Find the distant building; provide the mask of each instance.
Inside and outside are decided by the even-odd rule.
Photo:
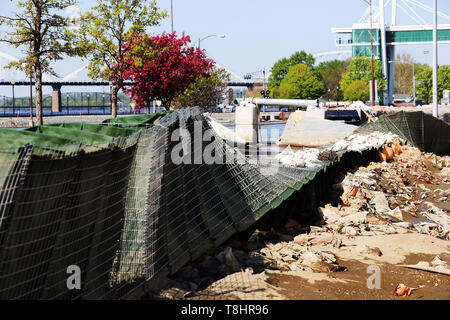
[[[379,6],[374,5],[372,12],[372,26],[373,50],[375,59],[381,60],[384,74],[388,80],[388,91],[384,97],[384,104],[390,104],[393,102],[395,62],[395,47],[399,45],[424,44],[431,44],[433,40],[432,25],[425,22],[412,7],[415,5],[426,11],[433,11],[433,9],[417,1],[404,0],[410,4],[409,8],[411,12],[411,16],[417,25],[400,26],[396,24],[397,16],[397,0],[392,0],[392,20],[391,24],[386,24],[385,17],[385,1],[379,0]],[[336,41],[336,46],[341,47],[352,47],[352,56],[371,56],[370,14],[369,8],[359,22],[350,27],[338,28],[332,28],[332,32],[340,36]],[[439,43],[450,43],[450,24],[439,25],[437,35]],[[450,20],[449,16],[439,13],[441,17]]]

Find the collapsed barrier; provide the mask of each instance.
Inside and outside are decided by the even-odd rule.
[[[391,132],[407,140],[422,151],[435,153],[437,155],[441,156],[450,154],[450,125],[442,120],[438,119],[431,115],[421,111],[411,112],[400,111],[394,114],[387,115],[383,115],[375,122],[366,124],[355,131],[357,133],[369,133],[373,131],[387,132]]]
[[[313,169],[282,167],[268,161],[253,162],[224,141],[213,132],[199,109],[184,109],[173,112],[111,119],[100,125],[90,125],[77,123],[35,127],[21,131],[0,129],[1,184],[0,195],[0,299],[85,299],[138,298],[154,287],[163,276],[177,272],[183,265],[200,257],[211,247],[220,245],[237,233],[248,232],[263,223],[277,223],[286,218],[309,219],[326,191],[324,187],[341,171],[377,159],[378,151],[374,148],[361,153],[342,151],[335,162],[326,162]],[[68,288],[71,266],[81,271],[81,283],[79,288]],[[225,161],[209,164],[196,157],[197,151],[202,155],[206,149]],[[180,151],[176,132],[183,128],[184,146]],[[200,142],[195,138],[196,128],[204,135],[209,132],[210,136]],[[174,164],[173,151],[178,150],[184,160],[180,163]],[[389,119],[395,126],[400,127],[395,119]]]

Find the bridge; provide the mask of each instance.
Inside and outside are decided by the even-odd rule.
[[[433,25],[425,20],[420,13],[433,13],[434,9],[417,0],[379,0],[379,6],[373,6],[373,20],[372,24],[374,57],[381,60],[384,74],[388,80],[388,91],[384,98],[384,103],[388,104],[392,103],[394,90],[395,54],[395,47],[401,45],[433,44]],[[336,47],[351,47],[353,56],[371,56],[370,14],[371,16],[370,8],[367,9],[359,21],[351,27],[336,28],[332,28],[331,31],[340,36],[336,41]],[[437,26],[437,38],[439,44],[450,44],[450,24],[442,24]],[[409,21],[414,21],[417,25],[398,25],[397,20],[399,8],[407,17]],[[387,24],[385,18],[385,8],[391,5],[392,13],[392,20],[390,24]],[[450,21],[450,16],[441,12],[437,12],[438,16],[443,19]]]
[[[80,80],[80,74],[87,71],[87,63],[57,80],[52,76],[47,74],[43,74],[43,79],[42,86],[47,87],[52,87],[51,100],[51,110],[44,110],[48,115],[61,114],[62,100],[61,88],[65,87],[106,87],[111,89],[111,83],[107,81]],[[5,59],[8,61],[18,61],[18,58],[7,53],[0,51],[0,87],[12,87],[14,101],[14,87],[25,87],[34,86],[36,82],[26,79],[24,73],[20,77],[20,81],[17,77],[6,80],[1,76],[2,66],[1,59]],[[217,67],[225,69],[230,75],[230,79],[227,83],[228,87],[246,88],[251,91],[254,86],[263,83],[262,79],[258,79],[248,80],[218,63],[215,63]],[[321,59],[325,57],[336,56],[340,57],[351,55],[351,50],[332,51],[322,52],[314,54],[314,58]],[[28,106],[16,107],[13,100],[13,108],[7,112],[0,112],[0,116],[12,115],[16,116],[18,110],[18,115],[26,115]],[[101,110],[102,114],[109,111],[111,106],[103,105]],[[124,86],[133,86],[134,82],[127,81]],[[123,107],[132,113],[134,111],[128,105]],[[69,102],[66,96],[66,108],[69,108]],[[89,109],[89,103],[86,107],[89,113],[94,109]],[[3,108],[6,105],[4,101]],[[266,76],[270,75],[269,71]],[[267,81],[267,77],[263,80]],[[242,88],[241,95],[243,96]]]
[[[111,91],[111,83],[107,81],[80,81],[74,80],[79,74],[87,69],[87,64],[58,80],[54,80],[50,75],[43,75],[43,79],[42,86],[52,86],[51,103],[51,110],[44,110],[45,115],[61,114],[62,110],[62,101],[61,88],[69,86],[74,87],[109,87]],[[27,87],[36,85],[34,80],[15,80],[5,81],[0,80],[0,87],[8,86],[12,87],[13,95],[13,102],[12,108],[5,109],[6,103],[3,101],[3,112],[0,112],[0,116],[14,116],[29,115],[29,107],[19,106],[15,107],[14,88],[17,86]],[[71,115],[74,111],[77,114],[81,113],[94,114],[106,114],[110,113],[111,107],[104,104],[99,108],[90,108],[89,104],[79,108],[74,108],[77,110],[69,110],[69,102],[67,97],[66,106],[66,113]],[[254,82],[245,80],[235,73],[217,64],[217,66],[225,69],[230,73],[231,79],[227,83],[227,87],[246,87],[249,89],[254,86]],[[0,57],[10,61],[18,61],[16,57],[0,51]],[[122,113],[133,113],[133,109],[129,106],[122,106]],[[133,86],[134,82],[127,81],[124,86]],[[2,69],[0,64],[0,70]]]

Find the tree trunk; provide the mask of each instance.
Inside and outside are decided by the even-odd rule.
[[[43,118],[42,97],[42,70],[40,65],[36,63],[35,67],[36,77],[35,81],[36,97],[36,111],[37,125],[43,125]]]
[[[117,86],[113,86],[111,94],[111,98],[112,104],[111,109],[111,114],[112,118],[116,118],[117,116],[117,107],[118,93],[119,89]]]
[[[161,99],[161,105],[164,109],[168,111],[170,110],[171,100]]]

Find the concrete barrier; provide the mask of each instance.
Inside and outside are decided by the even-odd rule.
[[[249,143],[258,143],[258,114],[256,105],[252,104],[246,104],[241,106],[236,107],[235,118],[236,135],[241,138],[246,142]]]

